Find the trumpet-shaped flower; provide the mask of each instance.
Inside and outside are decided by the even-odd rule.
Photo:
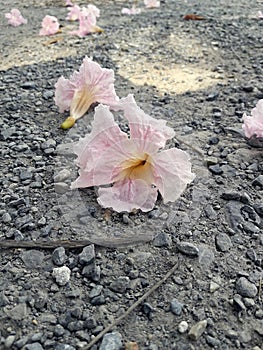
[[[155,119],[144,113],[137,105],[131,94],[122,103],[124,114],[129,123],[130,134],[121,131],[108,107],[104,105],[96,106],[92,132],[75,144],[74,152],[78,155],[76,162],[80,169],[79,176],[71,185],[71,189],[95,186],[101,186],[98,191],[98,203],[105,208],[109,207],[118,212],[125,211],[129,212],[135,209],[140,209],[145,212],[153,209],[159,191],[165,203],[176,200],[182,193],[186,187],[195,177],[191,170],[191,166],[188,154],[182,150],[174,148],[160,151],[165,145],[167,140],[174,136],[174,131],[166,125],[166,121]]]
[[[22,15],[18,9],[12,9],[10,12],[10,13],[5,14],[5,16],[8,20],[8,23],[13,26],[19,26],[27,23],[27,21]]]
[[[145,7],[148,8],[155,8],[160,7],[160,1],[154,0],[144,0]]]
[[[77,5],[76,4],[69,8],[68,16],[67,14],[66,20],[74,21],[78,20],[81,14],[81,8]]]
[[[250,137],[255,136],[259,138],[263,138],[263,99],[262,99],[257,102],[255,109],[254,107],[251,112],[251,116],[249,116],[245,114],[243,116],[243,120],[244,122],[242,126],[243,129],[247,138],[252,138]]]
[[[81,9],[78,19],[79,19],[79,29],[71,32],[72,35],[78,35],[79,37],[83,37],[87,35],[88,34],[99,32],[103,32],[103,29],[96,25],[97,18],[100,14],[100,10],[94,5],[88,5],[88,7],[85,7]]]
[[[55,86],[55,103],[59,108],[60,113],[70,109],[70,115],[62,125],[62,129],[67,129],[73,126],[75,122],[85,114],[93,103],[97,102],[112,106],[111,105],[117,104],[119,100],[114,88],[114,71],[111,69],[103,68],[97,63],[86,57],[83,61],[78,73],[76,70],[69,79],[65,79],[63,76],[59,78]]]
[[[131,9],[127,8],[122,8],[121,13],[124,14],[129,15],[133,15],[140,14],[141,13],[141,9],[140,8],[136,8],[136,7],[134,4]]]
[[[40,36],[52,35],[57,33],[59,30],[59,24],[58,19],[54,16],[47,15],[43,18],[42,23],[42,27],[39,33]]]

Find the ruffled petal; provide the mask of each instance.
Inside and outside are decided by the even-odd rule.
[[[131,138],[133,139],[140,140],[142,150],[147,148],[151,143],[152,152],[154,147],[157,150],[164,147],[167,140],[175,136],[174,130],[166,125],[166,121],[161,119],[157,119],[153,118],[145,113],[136,103],[134,99],[133,95],[129,94],[126,98],[120,100],[119,105],[115,105],[115,109],[124,109],[124,116],[128,119],[129,123]],[[145,145],[148,143],[149,145]]]
[[[253,108],[251,112],[251,116],[246,116],[248,115],[244,114],[243,119],[244,122],[242,126],[243,129],[247,138],[249,138],[253,136],[259,137],[263,137],[263,99],[262,99],[260,100],[259,100],[255,108]]]
[[[165,150],[152,156],[152,161],[154,169],[154,173],[155,181],[154,183],[160,192],[163,198],[164,203],[177,200],[183,192],[188,184],[192,182],[195,176],[191,171],[191,167],[190,158],[188,154],[182,150],[173,148],[174,149]]]
[[[99,194],[98,201],[101,206],[107,208],[111,208],[117,212],[121,212],[125,211],[130,212],[135,209],[140,209],[145,212],[152,210],[155,204],[157,197],[157,189],[152,187],[142,180],[137,179],[133,180],[127,179],[116,183],[112,187],[104,188],[100,188],[98,192]]]
[[[66,79],[62,76],[61,76],[55,85],[55,103],[59,108],[59,112],[61,113],[65,111],[70,109],[72,99],[73,99],[75,88],[74,84],[68,79]]]

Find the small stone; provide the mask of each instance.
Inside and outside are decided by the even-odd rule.
[[[38,268],[43,266],[44,254],[44,253],[37,250],[27,250],[22,253],[21,258],[27,268],[34,269]]]
[[[38,292],[35,297],[35,303],[34,305],[36,309],[40,310],[46,305],[48,298],[48,297],[47,293],[46,293],[42,291],[38,291]]]
[[[204,320],[200,321],[191,327],[191,328],[188,334],[189,338],[193,340],[197,340],[202,335],[205,330],[207,326],[207,320]]]
[[[69,187],[68,184],[61,182],[57,182],[59,183],[54,183],[54,188],[56,193],[59,194],[64,194],[69,191]]]
[[[247,310],[246,309],[246,308],[242,300],[241,301],[241,296],[239,294],[235,294],[237,295],[234,295],[233,300],[233,305],[237,311]]]
[[[42,346],[39,342],[33,342],[35,343],[28,344],[25,346],[25,350],[44,350]]]
[[[219,339],[216,338],[209,335],[206,338],[207,343],[212,347],[214,347],[219,348],[220,344],[221,344]]]
[[[12,219],[9,213],[7,212],[5,212],[2,216],[2,221],[5,223],[9,223],[13,220]]]
[[[215,164],[217,165],[212,165],[207,168],[215,175],[219,175],[223,174],[223,171],[219,164]]]
[[[241,277],[237,280],[236,287],[237,293],[244,297],[247,297],[252,298],[256,296],[258,291],[256,286],[245,278],[246,277]]]
[[[100,295],[103,289],[103,286],[99,285],[95,285],[97,286],[93,287],[89,294],[89,296],[91,299]]]
[[[179,333],[183,334],[184,333],[188,330],[188,326],[189,327],[187,322],[185,321],[181,321],[178,326],[178,329]]]
[[[91,304],[94,305],[101,305],[105,304],[106,301],[104,296],[102,295],[98,295],[100,296],[97,296],[91,299]]]
[[[219,286],[216,282],[211,281],[210,284],[210,288],[209,289],[211,293],[213,293],[220,288],[220,284]]]
[[[65,262],[67,257],[65,252],[65,248],[63,247],[57,247],[53,252],[52,256],[52,260],[56,266],[62,266]]]
[[[85,266],[84,267],[82,271],[82,275],[93,280],[94,282],[98,282],[100,279],[100,275],[101,271],[100,266],[95,265],[94,261],[93,263]]]
[[[128,277],[124,276],[120,276],[114,281],[110,284],[109,288],[114,291],[118,293],[123,293],[129,288],[129,284],[130,282]]]
[[[216,237],[215,240],[216,246],[219,251],[224,252],[228,251],[232,246],[232,242],[230,238],[227,234],[223,233],[219,233]]]
[[[59,344],[55,346],[54,350],[76,350],[76,348],[68,344]]]
[[[178,316],[181,315],[183,307],[183,304],[178,301],[177,299],[173,299],[170,304],[170,309],[172,313]]]
[[[69,282],[70,278],[71,271],[70,270],[67,266],[61,266],[63,267],[54,268],[52,274],[53,278],[55,278],[57,284],[61,286],[63,286],[67,284]]]
[[[240,198],[240,194],[237,192],[223,192],[221,196],[223,199],[228,200],[234,200],[238,201]]]
[[[111,332],[113,333],[108,333],[104,335],[102,342],[100,346],[99,350],[120,350],[122,347],[122,337],[120,333],[118,332]]]
[[[5,340],[4,347],[8,349],[11,348],[11,347],[13,344],[15,340],[16,336],[15,335],[12,335],[8,336]]]
[[[253,180],[252,184],[253,186],[257,186],[261,188],[262,190],[263,186],[263,175],[259,175],[256,179]]]
[[[90,245],[85,247],[84,247],[82,251],[79,255],[79,261],[81,265],[87,265],[92,263],[95,259],[95,249],[93,244]]]
[[[179,251],[180,252],[186,255],[193,256],[198,256],[199,252],[199,250],[196,246],[191,243],[182,241],[177,243],[177,247]]]
[[[159,232],[155,237],[153,241],[153,245],[156,247],[167,247],[171,246],[172,242],[172,240],[171,238],[167,233],[163,232]]]
[[[59,172],[59,173],[54,176],[54,181],[55,183],[59,183],[64,181],[69,178],[70,178],[71,174],[70,170],[64,169]]]
[[[27,313],[27,307],[25,303],[20,303],[11,309],[8,313],[9,317],[10,317],[14,320],[18,321],[24,319],[26,317]]]
[[[244,305],[249,308],[251,308],[255,306],[255,302],[254,299],[250,298],[245,298],[247,297],[243,298]]]

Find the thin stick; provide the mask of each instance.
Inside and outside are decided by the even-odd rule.
[[[91,237],[90,239],[82,240],[69,240],[39,241],[26,241],[4,240],[0,240],[0,249],[20,248],[29,249],[35,248],[36,249],[54,249],[57,247],[63,247],[67,249],[73,249],[82,248],[88,245],[93,244],[103,247],[110,248],[115,248],[124,246],[135,245],[145,243],[150,241],[154,238],[152,234],[141,234],[141,235],[133,237],[107,238]]]
[[[83,347],[83,350],[88,350],[108,332],[114,327],[117,325],[125,318],[151,294],[163,284],[177,269],[179,264],[178,260],[173,267],[168,271],[164,277],[155,284],[141,297],[133,304],[129,307],[125,313],[114,321],[98,334],[87,346]]]

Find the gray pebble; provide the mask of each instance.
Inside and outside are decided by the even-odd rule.
[[[225,252],[229,250],[232,246],[232,242],[230,238],[227,234],[223,233],[219,233],[216,237],[215,241],[217,249],[222,252]]]
[[[183,307],[183,304],[178,301],[177,299],[173,299],[170,304],[170,309],[172,313],[178,316],[181,315]]]
[[[100,276],[101,272],[100,266],[95,265],[95,263],[90,264],[85,266],[84,267],[82,271],[82,275],[93,280],[94,282],[98,282],[100,280]]]
[[[64,194],[69,191],[69,187],[68,184],[67,184],[63,182],[57,182],[59,183],[54,183],[54,188],[56,193],[59,194]]]
[[[55,346],[54,350],[76,350],[76,348],[68,344],[59,344]]]
[[[39,342],[33,342],[35,343],[28,344],[25,346],[25,350],[44,350],[42,346]]]
[[[197,248],[194,244],[187,242],[185,242],[181,241],[183,242],[178,242],[177,245],[178,250],[182,253],[191,256],[198,256],[199,252],[198,246]]]
[[[120,333],[118,332],[111,332],[113,333],[108,333],[104,335],[102,342],[100,346],[99,350],[120,350],[122,346],[122,337]]]
[[[123,293],[128,289],[129,285],[130,282],[128,277],[124,276],[120,276],[114,281],[110,284],[109,288],[114,291],[118,293]]]
[[[205,330],[207,326],[207,320],[203,320],[201,321],[200,321],[191,327],[188,334],[190,339],[195,340],[197,340],[202,335]]]
[[[215,347],[219,348],[221,343],[220,340],[216,338],[209,335],[206,338],[207,343],[212,347]]]
[[[252,184],[253,186],[257,186],[261,188],[262,190],[263,186],[263,175],[259,175],[258,177],[253,180]]]
[[[46,305],[48,298],[48,294],[43,291],[38,291],[38,292],[35,297],[35,303],[34,305],[36,309],[40,310]]]
[[[64,169],[59,172],[59,173],[54,176],[54,181],[55,183],[59,183],[64,181],[70,177],[71,176],[71,172],[69,170],[65,169]]]
[[[9,213],[7,212],[5,212],[2,216],[2,220],[4,223],[8,223],[12,221],[12,219]]]
[[[8,349],[11,348],[11,347],[13,344],[15,340],[16,336],[15,335],[12,335],[8,336],[5,340],[4,347]]]
[[[159,232],[155,237],[153,241],[153,245],[156,247],[167,247],[171,246],[172,242],[172,240],[171,238],[167,233],[163,232]]]
[[[84,247],[82,251],[79,255],[79,261],[81,265],[87,265],[92,263],[95,259],[95,249],[93,244],[90,245],[85,247]]]
[[[37,250],[27,250],[29,251],[24,251],[21,256],[21,258],[27,268],[34,269],[41,267],[42,267],[44,258],[44,253],[41,252]]]
[[[237,280],[236,287],[237,293],[244,297],[247,297],[252,298],[256,296],[258,291],[256,286],[245,278],[246,277],[241,277]]]
[[[97,286],[93,287],[89,294],[89,297],[92,298],[96,297],[100,295],[103,289],[103,286],[99,285],[95,285]]]
[[[58,266],[62,266],[65,262],[67,257],[65,252],[65,248],[63,247],[58,247],[53,251],[52,258],[53,263]]]

